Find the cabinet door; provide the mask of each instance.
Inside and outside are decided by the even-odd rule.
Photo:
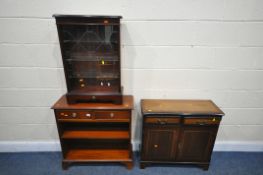
[[[178,161],[193,162],[206,162],[210,160],[210,156],[212,152],[213,147],[217,131],[217,127],[202,127],[204,126],[199,127],[191,126],[186,126],[188,127],[182,128],[180,136],[180,142],[178,145],[178,158],[177,156]]]
[[[101,21],[93,22],[91,18],[87,18],[81,22],[80,21],[68,22],[72,24],[60,24],[58,25],[61,48],[67,81],[68,89],[69,91],[86,93],[89,92],[120,92],[120,51],[120,28],[119,21],[115,23],[109,23],[109,19],[101,19]],[[105,20],[107,24],[103,23]]]
[[[143,150],[142,159],[145,160],[156,160],[160,161],[165,160],[174,160],[175,158],[175,150],[176,152],[175,146],[177,141],[178,133],[178,129],[171,129],[159,128],[161,129],[155,128],[145,128],[144,133],[143,146]]]

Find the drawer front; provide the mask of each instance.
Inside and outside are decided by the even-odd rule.
[[[218,125],[220,122],[221,118],[217,117],[198,117],[196,118],[185,118],[184,120],[184,124],[187,125]]]
[[[168,124],[176,124],[180,123],[180,118],[176,117],[149,117],[145,119],[145,123],[148,124],[159,124],[163,125]]]
[[[60,111],[56,111],[56,115],[58,119],[91,119],[95,116],[94,115],[92,111],[78,111],[62,110],[58,110]]]
[[[129,122],[130,120],[130,111],[88,111],[84,110],[82,111],[75,110],[77,111],[65,110],[60,110],[56,111],[56,116],[58,119],[59,120],[65,120],[70,119],[68,120],[74,119],[72,120],[79,119],[85,119],[85,121],[95,122],[99,121],[104,122],[109,122],[113,121],[120,122]]]
[[[129,121],[130,119],[130,112],[128,111],[95,111],[95,119],[98,120],[125,120]]]

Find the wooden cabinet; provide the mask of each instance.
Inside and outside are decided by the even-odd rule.
[[[195,164],[200,166],[204,169],[208,169],[212,152],[218,129],[221,119],[224,114],[212,101],[208,100],[150,100],[141,100],[141,106],[143,118],[143,123],[142,142],[140,166],[143,168],[148,164],[157,163],[166,163],[189,164]]]
[[[63,160],[62,163],[63,169],[67,169],[68,166],[74,163],[104,162],[119,162],[125,164],[129,170],[133,164],[132,157],[131,132],[131,114],[133,107],[133,96],[123,96],[123,104],[120,105],[108,103],[90,103],[68,104],[65,96],[57,101],[53,107],[55,114],[63,156]]]
[[[56,21],[62,57],[68,91],[66,96],[69,103],[86,102],[96,102],[100,101],[105,102],[113,102],[117,104],[122,104],[122,94],[120,65],[120,22],[121,16],[95,16],[73,15],[54,15]]]

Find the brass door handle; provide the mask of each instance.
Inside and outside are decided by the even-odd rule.
[[[178,144],[178,149],[181,150],[181,143]]]

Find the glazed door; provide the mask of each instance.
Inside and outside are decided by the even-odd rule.
[[[173,160],[175,159],[176,151],[175,147],[176,148],[178,133],[178,129],[174,128],[145,128],[144,133],[144,138],[143,149],[142,159],[145,160],[166,161]]]
[[[216,127],[196,126],[185,126],[181,131],[180,138],[180,142],[178,145],[178,155],[177,160],[183,162],[181,161],[188,162],[206,162],[210,160],[210,155],[212,151],[215,138],[216,137],[217,129]]]
[[[120,41],[119,25],[115,24],[101,24],[87,23],[84,25],[72,25],[74,24],[59,25],[60,33],[60,38],[64,63],[69,84],[68,85],[69,91],[74,92],[120,92],[120,64],[119,39]]]

